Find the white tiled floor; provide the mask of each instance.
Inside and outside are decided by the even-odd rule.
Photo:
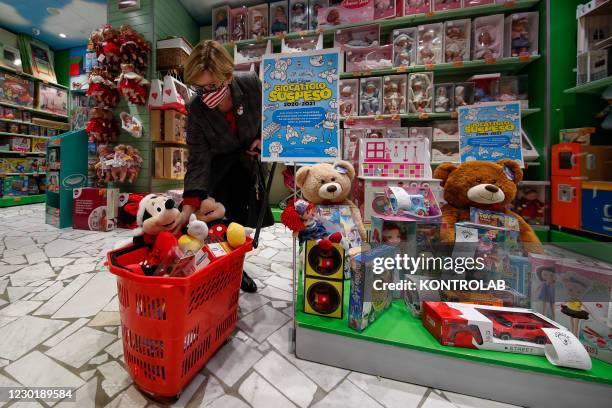
[[[102,233],[66,229],[61,231],[44,224],[44,205],[0,209],[0,370],[0,385],[19,384],[26,386],[72,386],[78,388],[75,403],[60,403],[55,407],[160,407],[144,397],[133,385],[123,361],[115,280],[104,265],[104,254],[118,241],[130,235],[129,231]],[[238,328],[234,336],[193,380],[173,406],[190,408],[359,407],[444,407],[453,408],[510,407],[507,405],[371,376],[297,359],[294,355],[290,341],[292,308],[291,239],[281,224],[262,231],[260,247],[249,254],[245,268],[259,284],[260,290],[255,294],[241,294]],[[39,407],[36,403],[12,404],[12,406]]]

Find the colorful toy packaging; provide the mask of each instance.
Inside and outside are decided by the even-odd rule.
[[[3,192],[4,196],[23,196],[28,195],[28,183],[29,179],[28,176],[17,176],[13,175],[11,176],[4,176],[3,181]]]
[[[34,82],[28,80],[21,77],[4,72],[0,72],[0,101],[6,102],[17,105],[27,107],[33,107],[34,97]]]
[[[443,53],[443,38],[442,34],[443,30],[443,23],[435,23],[433,24],[423,25],[418,27],[418,37],[417,60],[417,64],[424,65],[441,63],[444,62]]]
[[[432,6],[430,0],[405,0],[405,6],[404,15],[406,16],[414,14],[427,13],[431,12]]]
[[[346,51],[346,71],[349,72],[365,70],[382,69],[392,67],[392,47],[389,43],[385,45],[351,48]]]
[[[450,62],[465,61],[470,59],[470,47],[471,25],[471,20],[467,19],[447,21],[444,24],[444,58],[445,62]]]
[[[287,1],[278,1],[269,4],[269,31],[270,35],[280,35],[288,32],[288,14]]]
[[[340,81],[339,87],[340,99],[340,103],[339,108],[341,117],[346,117],[353,116],[357,114],[358,106],[358,97],[359,79],[345,79]]]
[[[473,47],[472,60],[484,59],[489,60],[499,58],[503,56],[504,46],[504,14],[478,17],[473,20]]]
[[[360,78],[360,86],[359,103],[360,101],[359,115],[363,116],[380,114],[382,105],[382,78],[378,77]]]
[[[432,123],[433,132],[432,141],[432,163],[452,162],[457,163],[459,162],[459,135],[457,121],[438,121]]]
[[[395,29],[392,34],[393,54],[393,66],[395,67],[415,65],[417,61],[416,51],[417,51],[417,27],[412,27],[410,28]]]
[[[505,48],[504,54],[509,57],[525,56],[534,55],[538,55],[538,36],[539,12],[513,13],[505,19],[505,30],[506,36],[504,44]]]
[[[212,13],[212,24],[213,36],[215,40],[221,43],[225,43],[229,41],[229,17],[230,7],[226,5],[213,8]]]
[[[396,0],[374,0],[374,19],[378,20],[379,19],[384,19],[389,18],[396,17]]]
[[[268,4],[260,4],[253,6],[249,7],[248,12],[248,20],[249,38],[257,39],[268,35]]]
[[[73,191],[73,212],[72,216],[74,229],[80,229],[96,231],[109,231],[116,228],[119,202],[119,189],[85,188],[75,188]]]
[[[247,23],[248,7],[240,7],[238,8],[232,9],[229,11],[230,25],[229,24],[230,32],[230,36],[232,41],[239,41],[244,40],[248,38]]]
[[[318,15],[320,10],[329,6],[329,0],[309,0],[308,2],[309,30],[316,30],[318,27]]]
[[[393,283],[393,275],[391,271],[386,271],[381,274],[375,274],[373,270],[373,262],[375,258],[388,257],[394,256],[395,248],[388,245],[381,245],[369,250],[365,250],[356,255],[351,258],[352,277],[351,282],[349,304],[349,327],[358,331],[362,331],[371,324],[384,312],[388,309],[392,301],[392,291],[382,288],[383,283]],[[379,291],[374,288],[374,283],[376,280],[381,281],[375,285],[382,287]]]
[[[404,75],[390,75],[383,78],[384,89],[383,98],[383,114],[397,114],[406,113],[407,109],[407,100],[406,96],[407,82],[407,77]]]
[[[433,79],[433,72],[422,72],[418,73],[409,73],[407,94],[408,100],[408,108],[410,113],[428,113],[432,112],[434,98]]]
[[[26,137],[12,136],[9,140],[9,150],[17,152],[31,152],[31,145],[32,139]]]
[[[374,0],[344,0],[342,3],[319,9],[317,18],[318,24],[318,28],[327,28],[343,24],[355,23],[374,20]]]

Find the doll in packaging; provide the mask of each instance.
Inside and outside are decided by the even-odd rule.
[[[417,29],[413,27],[411,28],[399,29],[393,31],[393,66],[397,67],[404,66],[408,66],[416,64],[416,39]]]
[[[453,100],[454,84],[436,84],[434,94],[435,94],[434,105],[434,111],[438,113],[453,111],[454,107]]]
[[[270,3],[270,33],[274,35],[286,33],[288,30],[288,22],[287,1],[279,1],[281,2]]]
[[[254,6],[249,8],[248,13],[249,21],[248,25],[250,33],[250,38],[256,39],[267,36],[268,32],[268,18],[267,20],[268,8],[266,4]]]
[[[378,24],[364,26],[352,27],[344,29],[337,29],[334,35],[334,47],[339,47],[343,49],[350,48],[365,48],[379,45],[380,41],[380,28]]]
[[[137,73],[144,74],[147,68],[150,48],[148,43],[141,34],[136,31],[129,25],[122,25],[120,28],[120,37],[121,47],[120,45],[121,59],[122,63],[126,63],[133,64]]]
[[[506,18],[506,51],[506,55],[513,57],[532,55],[538,54],[538,22],[539,16],[538,12],[514,13]]]
[[[434,0],[433,5],[433,11],[441,11],[454,9],[462,7],[461,6],[461,0]]]
[[[245,7],[241,7],[239,8],[230,10],[230,15],[231,35],[232,41],[239,41],[247,39],[247,15],[248,9]]]
[[[422,73],[413,73],[409,75],[408,90],[408,105],[410,113],[417,113],[430,112],[432,111],[433,93],[433,72],[424,72]]]
[[[306,1],[298,0],[292,0],[289,2],[290,6],[289,13],[290,11],[290,28],[292,32],[297,32],[304,31],[308,30],[308,19]]]
[[[496,97],[497,101],[505,102],[514,101],[518,100],[518,78],[513,76],[508,76],[506,77],[500,77],[498,83],[498,89]]]
[[[495,59],[502,56],[503,48],[504,20],[504,15],[495,15],[475,18],[473,23],[474,31],[473,60],[488,59]]]
[[[351,116],[356,114],[357,106],[357,97],[358,79],[346,79],[340,81],[340,103],[339,108],[341,117],[346,117]]]
[[[318,14],[320,9],[330,6],[328,0],[309,0],[308,5],[309,22],[309,26],[310,30],[316,30],[318,27]]]
[[[220,6],[212,10],[213,32],[213,36],[216,41],[223,43],[228,42],[229,38],[228,19],[229,21],[229,6]]]
[[[430,0],[405,0],[405,9],[404,14],[405,16],[410,15],[424,13],[429,13],[431,10],[431,4]]]
[[[101,67],[94,67],[90,72],[88,78],[89,87],[87,91],[87,95],[92,97],[96,105],[114,108],[117,104],[119,99],[119,92],[111,74],[108,71]]]
[[[374,0],[374,18],[375,20],[395,17],[396,11],[396,6],[394,0]]]
[[[360,107],[359,114],[362,116],[380,114],[381,84],[381,78],[365,78],[361,79],[360,94],[359,101],[360,99]]]
[[[443,62],[442,55],[442,30],[443,26],[442,23],[437,23],[420,26],[418,28],[418,39],[417,60],[417,64],[423,65],[440,63]]]
[[[384,94],[383,99],[384,107],[383,114],[400,114],[406,112],[406,76],[403,75],[384,76]]]
[[[473,104],[474,82],[466,82],[464,83],[456,83],[454,89],[454,107],[456,108],[460,106],[464,106]]]
[[[470,59],[470,44],[471,22],[469,19],[447,21],[444,25],[444,54],[445,62],[465,61]]]

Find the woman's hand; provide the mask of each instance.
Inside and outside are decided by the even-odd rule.
[[[261,153],[261,140],[262,139],[258,138],[254,140],[249,148],[246,153],[251,156],[254,157],[259,156]]]
[[[192,206],[188,205],[184,205],[181,212],[179,219],[179,221],[175,227],[172,232],[175,236],[180,234],[182,229],[188,224],[190,216],[195,212],[195,210]]]

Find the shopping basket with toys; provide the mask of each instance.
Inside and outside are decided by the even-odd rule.
[[[216,258],[206,266],[185,277],[146,276],[133,273],[126,265],[141,263],[147,255],[147,249],[142,244],[134,244],[108,252],[108,264],[111,272],[117,276],[117,285],[125,363],[134,382],[143,391],[154,397],[176,398],[196,373],[198,373],[215,352],[224,344],[236,325],[238,301],[245,254],[252,249],[252,239],[247,238],[245,243],[224,256]]]

